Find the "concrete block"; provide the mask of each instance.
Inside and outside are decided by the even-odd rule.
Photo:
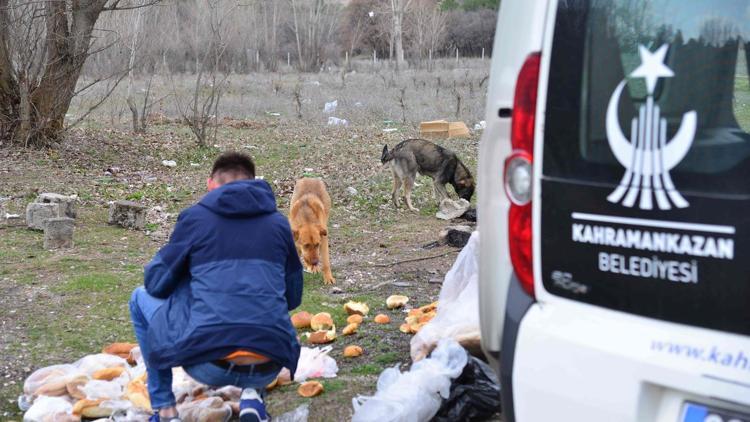
[[[61,249],[73,247],[74,219],[65,217],[47,219],[44,230],[44,249]]]
[[[76,198],[69,196],[53,193],[42,193],[37,198],[35,202],[40,203],[55,203],[60,205],[60,215],[72,218],[77,218]]]
[[[59,204],[53,203],[28,203],[26,210],[26,221],[29,229],[38,230],[44,230],[46,220],[52,218],[56,218],[60,216],[60,209]]]
[[[118,225],[122,227],[133,229],[141,230],[145,229],[147,208],[144,206],[131,201],[116,201],[110,205],[108,223],[114,225]]]

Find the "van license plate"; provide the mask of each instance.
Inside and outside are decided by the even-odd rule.
[[[716,408],[700,404],[687,402],[683,406],[683,411],[679,422],[750,422],[750,414],[743,414],[723,409]]]

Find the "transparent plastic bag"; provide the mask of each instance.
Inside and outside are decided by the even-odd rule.
[[[309,415],[309,404],[305,404],[296,408],[296,409],[273,418],[273,422],[307,422]]]
[[[66,422],[71,420],[73,406],[66,398],[58,397],[41,396],[36,399],[31,407],[24,413],[23,422]]]
[[[115,355],[100,353],[85,356],[72,365],[76,367],[83,373],[89,376],[92,376],[94,372],[102,369],[120,367],[129,368],[130,366],[125,359]]]
[[[443,339],[429,358],[424,359],[414,364],[408,372],[400,373],[398,366],[384,370],[378,379],[376,395],[372,396],[358,396],[352,400],[354,411],[353,422],[408,422],[429,420],[439,411],[443,398],[448,398],[452,379],[460,375],[467,361],[467,353],[458,343],[450,339]]]
[[[413,361],[419,361],[429,354],[441,338],[451,338],[459,342],[470,341],[476,342],[480,338],[478,292],[478,272],[479,236],[478,232],[474,232],[446,276],[440,293],[436,317],[423,326],[411,340],[410,353]]]
[[[121,398],[124,393],[124,386],[116,380],[111,381],[95,380],[91,380],[79,389],[86,395],[86,398],[90,400],[103,399],[116,400]]]
[[[308,379],[315,378],[332,378],[337,376],[338,368],[336,361],[327,354],[332,350],[332,346],[327,346],[322,348],[312,348],[302,347],[298,364],[294,377],[294,381],[299,382],[303,382]]]
[[[75,365],[69,365],[55,365],[42,368],[36,370],[25,380],[23,390],[25,395],[29,396],[42,395],[60,395],[54,394],[51,390],[59,389],[55,386],[61,387],[64,391],[65,384],[71,378],[81,374],[79,370]]]

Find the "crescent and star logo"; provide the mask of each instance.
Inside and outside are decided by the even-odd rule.
[[[648,91],[646,103],[640,107],[638,118],[632,118],[630,140],[623,134],[618,117],[618,104],[627,80],[623,79],[616,88],[609,102],[606,114],[606,128],[609,145],[616,159],[626,170],[619,185],[607,198],[608,202],[619,203],[626,207],[633,207],[637,204],[640,209],[649,210],[654,209],[654,200],[660,210],[668,210],[673,207],[684,208],[689,206],[688,202],[676,189],[668,172],[680,163],[691,147],[696,132],[697,114],[694,110],[684,114],[679,128],[671,140],[667,140],[667,120],[660,115],[660,107],[654,104],[653,94],[659,78],[674,77],[674,72],[663,63],[669,46],[665,44],[653,53],[643,46],[639,46],[641,65],[630,74],[630,78],[644,78]]]

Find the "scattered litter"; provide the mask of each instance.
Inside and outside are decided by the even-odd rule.
[[[199,167],[200,165],[199,163],[195,163],[191,162],[190,165],[192,167]]]
[[[264,177],[265,176],[259,175],[254,177],[256,178],[254,179],[259,180],[265,180]]]
[[[474,356],[469,356],[468,361],[460,376],[453,380],[449,397],[444,400],[438,414],[431,420],[435,422],[470,421],[488,419],[501,411],[500,386],[496,373],[484,362]]]
[[[398,128],[386,128],[382,130],[384,131],[382,132],[386,133],[390,133],[398,131]]]
[[[334,114],[337,108],[338,102],[339,101],[335,100],[331,102],[326,102],[324,106],[324,113],[327,114]]]
[[[432,138],[464,138],[469,136],[469,130],[464,122],[450,122],[443,120],[438,120],[434,121],[420,122],[420,136]]]
[[[277,112],[266,112],[266,115],[271,116],[277,117],[281,116],[281,113]]]
[[[461,217],[470,207],[470,202],[465,199],[461,198],[457,200],[453,200],[449,198],[444,198],[440,203],[439,210],[435,216],[440,219],[445,220],[450,220]]]
[[[447,245],[459,248],[463,248],[468,242],[474,230],[473,228],[467,225],[454,225],[452,226],[448,226],[439,233],[439,238],[438,242],[442,245]]]
[[[391,284],[395,287],[400,287],[402,288],[407,287],[411,287],[412,285],[411,283],[403,281],[396,281]]]
[[[335,117],[332,116],[328,118],[328,123],[326,123],[330,126],[346,126],[348,125],[348,121],[346,119],[342,119]]]
[[[436,316],[421,328],[411,341],[411,356],[413,361],[418,361],[424,358],[441,339],[450,338],[459,342],[462,346],[471,351],[479,349],[480,343],[478,289],[478,258],[479,236],[475,231],[447,274],[440,293]]]
[[[439,411],[443,399],[450,396],[451,379],[458,377],[467,363],[467,354],[459,344],[451,340],[442,340],[430,357],[414,364],[409,371],[401,373],[397,366],[384,370],[377,381],[377,391],[374,396],[357,396],[352,401],[354,412],[352,422],[384,421],[394,422],[428,421]]]
[[[322,84],[318,81],[310,81],[309,84],[312,85],[316,86],[320,86]]]
[[[426,324],[436,316],[436,310],[439,302],[433,302],[433,303],[417,308],[409,310],[404,323],[400,326],[399,330],[405,333],[412,334],[416,333]]]
[[[354,196],[358,194],[358,192],[356,188],[349,186],[351,187],[347,187],[347,193],[352,196]]]
[[[354,105],[356,106],[354,107],[361,107],[364,105],[360,102],[356,102]]]
[[[337,376],[338,368],[336,361],[328,355],[332,350],[332,346],[327,346],[321,348],[317,347],[313,348],[303,347],[302,346],[297,368],[294,375],[294,380],[300,383],[313,378],[332,378]]]
[[[308,173],[312,172],[315,170],[312,168],[304,168],[304,171]]]
[[[259,147],[252,145],[243,145],[243,148],[250,149],[256,149]]]
[[[474,125],[474,129],[475,131],[482,130],[486,129],[486,121],[482,120]]]
[[[162,165],[169,167],[176,167],[177,164],[176,161],[172,160],[164,160],[160,163],[162,163]]]
[[[305,404],[300,406],[294,410],[273,418],[274,422],[307,422],[309,415],[309,405]]]
[[[476,222],[477,220],[477,212],[476,208],[471,208],[465,212],[460,218],[472,222]]]

